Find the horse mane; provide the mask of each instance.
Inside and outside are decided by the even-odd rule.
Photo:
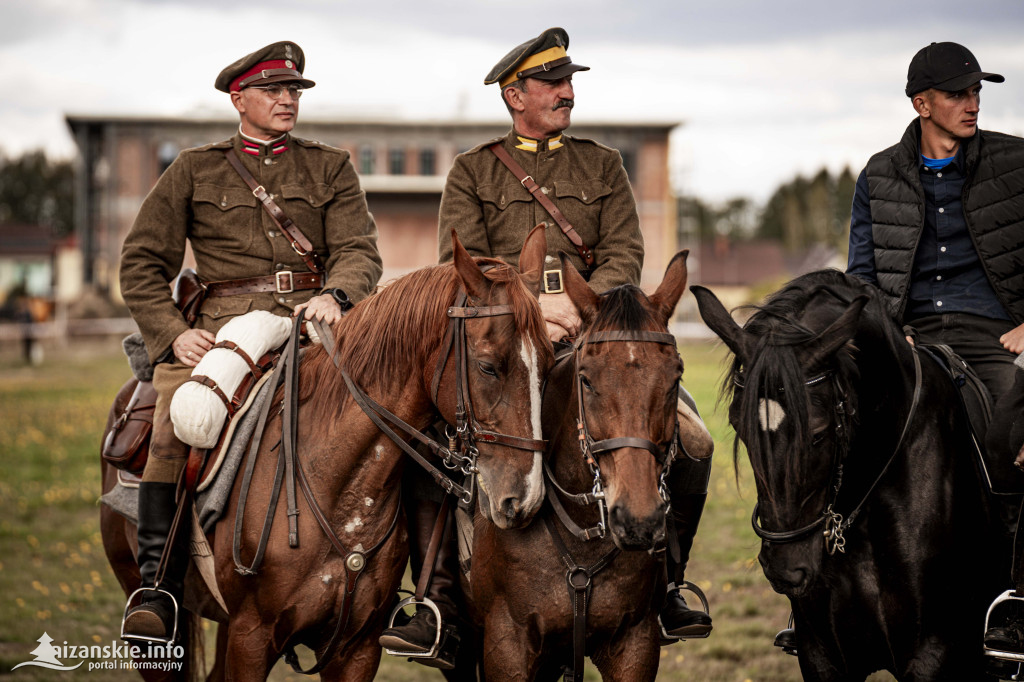
[[[391,386],[422,378],[411,374],[422,371],[440,352],[449,322],[446,311],[455,301],[462,284],[454,265],[450,263],[419,269],[390,282],[349,311],[334,328],[334,337],[342,366],[362,389],[379,398]],[[315,346],[300,365],[300,400],[306,401],[315,393],[317,398],[312,419],[317,421],[333,419],[340,413],[349,397],[349,392],[340,373],[322,346]],[[495,265],[484,273],[492,287],[504,286],[508,303],[512,308],[515,327],[537,344],[543,345],[547,337],[538,302],[511,266],[495,259],[475,258],[476,263]]]
[[[650,329],[658,326],[657,321],[652,314],[649,306],[644,304],[648,299],[645,293],[637,286],[630,284],[624,284],[612,288],[601,294],[602,303],[591,327],[593,331],[607,330],[612,329],[632,331]]]
[[[786,417],[779,426],[792,452],[775,460],[778,465],[790,468],[787,480],[799,480],[802,456],[809,445],[809,408],[804,382],[821,367],[805,367],[799,351],[815,339],[857,296],[868,295],[869,300],[862,315],[861,326],[879,327],[887,345],[895,347],[898,329],[889,316],[875,288],[858,279],[833,269],[810,272],[793,280],[760,305],[746,306],[755,311],[744,327],[747,338],[755,342],[748,354],[750,365],[744,365],[740,357],[735,357],[725,377],[722,395],[734,401],[739,384],[743,386],[739,404],[740,413],[737,425],[737,440],[734,444],[734,461],[738,459],[739,440],[746,445],[751,462],[766,465],[772,448],[770,433],[760,428],[762,399],[772,399],[780,405]],[[847,407],[857,414],[857,392],[851,389],[859,380],[859,370],[855,360],[856,348],[848,343],[834,358],[833,370],[847,394]],[[810,328],[798,320],[807,310],[825,306],[834,307],[835,313],[819,328]],[[764,473],[755,463],[755,475],[762,478]]]

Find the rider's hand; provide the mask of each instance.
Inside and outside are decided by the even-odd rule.
[[[183,364],[190,367],[195,367],[201,359],[211,348],[215,342],[215,335],[206,330],[198,329],[190,329],[177,336],[172,343],[172,349],[175,357]]]
[[[1000,343],[1008,350],[1013,353],[1018,354],[1024,353],[1024,324],[1013,329],[1000,337]]]
[[[308,320],[315,319],[327,324],[332,325],[342,319],[342,311],[340,306],[333,296],[329,294],[322,294],[311,298],[306,302],[296,306],[292,316],[296,316],[302,310],[306,309],[305,318]]]
[[[556,341],[566,336],[575,336],[579,333],[582,322],[578,310],[565,292],[557,294],[549,294],[541,293],[539,299],[543,317],[547,323],[548,332],[552,341]]]

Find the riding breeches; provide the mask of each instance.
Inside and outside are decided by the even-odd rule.
[[[175,436],[173,424],[170,419],[170,404],[175,391],[191,377],[192,368],[179,363],[159,363],[154,367],[153,384],[157,394],[149,455],[143,474],[143,481],[155,483],[176,483],[186,463],[190,448]]]

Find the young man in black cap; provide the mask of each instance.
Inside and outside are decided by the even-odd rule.
[[[316,84],[303,76],[304,54],[297,44],[285,41],[266,46],[221,70],[214,87],[228,94],[241,119],[237,135],[225,141],[183,151],[166,170],[144,202],[122,248],[120,279],[123,296],[142,334],[154,369],[153,382],[157,395],[149,457],[139,489],[138,558],[143,588],[153,588],[176,508],[176,486],[190,448],[176,438],[169,414],[171,398],[215,341],[215,333],[234,317],[257,309],[288,317],[305,308],[307,317],[332,323],[340,319],[344,307],[371,294],[383,269],[376,245],[376,228],[347,152],[291,136],[303,90]],[[186,522],[169,552],[159,591],[143,592],[142,603],[129,610],[123,626],[125,637],[166,641],[174,630],[175,607],[168,594],[181,604],[183,576],[189,561]],[[188,241],[197,262],[197,272],[207,286],[206,298],[192,329],[175,306],[168,283],[178,275]],[[310,243],[315,254],[299,254],[300,246],[273,221],[225,154],[232,149],[241,166],[259,182]]]
[[[899,143],[871,157],[857,182],[853,204],[847,272],[879,286],[895,319],[912,328],[915,339],[922,344],[947,344],[971,366],[996,402],[1007,393],[1014,381],[1014,358],[1024,350],[1024,219],[1024,139],[978,129],[982,81],[1003,83],[1003,76],[982,71],[972,52],[957,43],[941,42],[924,47],[911,59],[905,91],[917,115]],[[784,630],[778,637],[794,645],[791,630]],[[986,638],[986,643],[1009,647],[1013,643]],[[995,633],[1005,640],[1008,632]]]
[[[577,310],[562,290],[559,252],[564,252],[598,294],[621,284],[639,285],[644,252],[636,204],[619,152],[592,140],[566,135],[575,101],[572,75],[590,68],[573,62],[567,53],[570,38],[564,29],[555,27],[514,48],[492,68],[483,84],[497,84],[512,119],[512,129],[505,135],[480,144],[457,157],[447,177],[439,214],[439,263],[452,260],[451,228],[457,229],[460,241],[473,256],[497,257],[515,265],[527,233],[539,223],[546,223],[548,251],[540,303],[552,342],[578,333],[582,323]],[[698,462],[682,456],[673,464],[669,482],[672,504],[669,532],[674,534],[668,559],[670,588],[660,615],[667,634],[678,638],[706,636],[712,629],[712,617],[703,611],[689,608],[676,586],[683,584],[685,568],[707,495],[711,457]],[[418,573],[440,505],[436,487],[414,467],[408,473],[417,480],[405,487],[410,493],[409,531],[413,569]],[[428,597],[436,603],[446,625],[459,619],[458,574],[454,543],[447,543],[440,551]],[[421,607],[409,624],[387,629],[379,642],[390,649],[420,653],[431,649],[438,625],[431,610]],[[418,662],[442,668],[452,668],[452,654],[443,648],[436,658],[415,658]],[[540,195],[550,199],[570,227],[566,229],[543,204]],[[521,180],[498,154],[502,153],[529,176]],[[686,407],[688,418],[700,420],[692,406]]]

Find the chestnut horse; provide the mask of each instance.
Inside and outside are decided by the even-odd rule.
[[[772,587],[789,598],[793,611],[801,672],[806,680],[863,680],[876,670],[886,670],[901,680],[985,680],[981,643],[985,609],[1002,583],[1005,571],[995,524],[976,467],[968,423],[949,375],[932,357],[908,343],[901,328],[891,318],[877,289],[832,269],[798,277],[770,297],[741,328],[708,289],[693,287],[703,319],[735,355],[725,390],[731,397],[729,419],[746,450],[753,470],[757,494],[752,526],[762,541],[759,560]]]
[[[482,662],[486,679],[553,679],[567,666],[582,679],[582,648],[574,662],[574,600],[586,597],[585,648],[606,680],[654,680],[659,664],[659,611],[665,592],[664,561],[649,550],[664,542],[666,509],[664,483],[677,438],[677,388],[684,367],[667,324],[687,283],[686,250],[672,258],[659,289],[649,298],[636,286],[623,285],[597,296],[569,263],[563,261],[565,288],[578,307],[585,326],[571,353],[561,357],[549,377],[544,398],[544,431],[549,437],[548,503],[529,527],[513,532],[502,532],[476,515],[471,570],[462,582],[475,622],[482,630]],[[585,494],[603,490],[603,498],[581,505]],[[578,593],[566,582],[572,576],[572,585],[590,586]]]
[[[289,547],[286,505],[278,505],[262,565],[255,575],[240,575],[232,558],[232,534],[240,487],[237,480],[224,515],[209,536],[216,565],[216,579],[229,613],[218,639],[228,680],[265,680],[276,661],[298,644],[306,645],[321,658],[344,609],[349,613],[339,644],[322,663],[322,680],[372,680],[382,653],[377,643],[405,567],[407,555],[405,527],[399,511],[403,451],[383,434],[352,398],[342,377],[325,350],[315,346],[301,362],[296,464],[335,538],[329,540],[305,494],[297,496],[299,547]],[[528,440],[540,439],[540,384],[554,360],[537,300],[546,245],[543,229],[535,229],[526,240],[519,263],[523,276],[499,261],[471,258],[455,238],[454,264],[426,268],[402,277],[352,309],[335,328],[335,342],[342,369],[374,400],[416,429],[424,429],[440,415],[455,424],[456,383],[468,391],[476,426]],[[542,453],[515,449],[498,443],[478,442],[477,476],[502,508],[493,518],[507,528],[527,522],[543,502]],[[244,512],[242,552],[247,562],[254,552],[272,491],[282,426],[276,408],[263,435]],[[139,585],[134,556],[134,526],[105,507],[101,523],[108,559],[127,594]],[[441,358],[443,342],[459,289],[468,295],[468,308],[500,307],[506,314],[477,318],[464,314],[465,346],[461,373],[451,357]],[[202,585],[190,579],[186,587],[204,602]],[[104,470],[104,490],[116,484],[114,469]],[[443,367],[435,391],[432,386],[436,367]],[[493,266],[484,273],[478,263]],[[215,617],[210,608],[200,615]],[[339,544],[350,551],[343,557]]]

